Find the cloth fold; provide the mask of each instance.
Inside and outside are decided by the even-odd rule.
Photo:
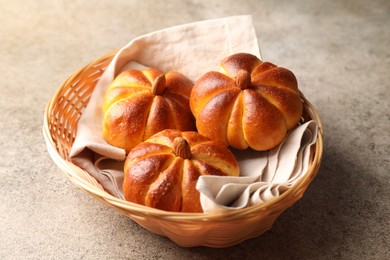
[[[197,189],[200,193],[201,204],[204,212],[208,213],[239,209],[249,206],[267,201],[280,195],[291,187],[300,178],[304,176],[308,168],[311,146],[316,143],[317,138],[318,124],[314,121],[310,121],[297,127],[288,134],[282,143],[273,149],[267,152],[258,152],[249,150],[245,153],[252,153],[252,156],[245,157],[238,151],[234,152],[239,163],[240,169],[240,177],[201,176],[197,183]]]
[[[147,34],[133,40],[118,51],[100,78],[79,121],[76,137],[70,153],[71,160],[77,165],[85,170],[98,181],[107,192],[119,198],[123,198],[122,188],[123,178],[123,165],[126,155],[124,150],[110,145],[104,140],[102,132],[102,123],[103,119],[102,106],[104,95],[109,85],[120,72],[129,69],[143,69],[149,67],[156,67],[166,72],[171,71],[177,71],[185,75],[194,82],[204,73],[211,70],[218,70],[220,61],[227,56],[240,52],[246,52],[261,57],[256,35],[251,16],[243,15],[198,22],[176,26]],[[302,150],[299,142],[291,144],[287,138],[284,143],[293,150],[295,154],[284,154],[285,145],[281,146],[269,152],[235,151],[239,163],[242,177],[208,178],[200,178],[198,188],[201,194],[201,202],[206,212],[234,209],[265,201],[270,197],[283,193],[292,183],[290,179],[296,179],[300,177],[306,166],[306,152],[301,153],[296,150]],[[294,155],[301,161],[296,167]],[[290,164],[284,165],[286,160],[291,160]],[[283,173],[289,172],[288,176]]]

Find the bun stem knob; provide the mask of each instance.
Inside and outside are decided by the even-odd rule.
[[[190,147],[188,143],[184,138],[180,137],[176,137],[174,140],[173,147],[175,155],[184,159],[190,159],[191,157],[192,156]]]
[[[251,77],[248,71],[244,69],[240,69],[242,70],[239,70],[235,78],[236,85],[241,89],[243,90],[249,88],[251,83]]]
[[[158,76],[153,82],[151,90],[154,96],[155,95],[162,95],[166,86],[166,79],[164,74]]]

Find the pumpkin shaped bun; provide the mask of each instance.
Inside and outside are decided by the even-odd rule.
[[[183,75],[177,72],[169,72],[165,74],[158,69],[154,68],[143,70],[127,70],[118,75],[108,88],[104,96],[103,109],[104,114],[103,125],[103,135],[106,141],[111,145],[125,149],[127,153],[135,146],[159,131],[166,129],[191,130],[195,130],[195,125],[193,116],[189,107],[189,98],[193,83]]]
[[[211,139],[220,141],[237,149],[243,150],[249,147],[258,151],[271,149],[278,145],[284,138],[288,130],[296,126],[300,119],[303,108],[296,78],[292,72],[286,69],[267,62],[263,62],[254,55],[245,53],[238,53],[227,57],[221,63],[221,72],[209,72],[201,76],[194,85],[190,99],[190,106],[196,120],[196,125],[199,133]]]
[[[124,167],[124,175],[123,192],[126,200],[143,205],[167,211],[186,212],[202,212],[200,201],[200,195],[196,188],[196,184],[199,177],[203,175],[234,176],[239,176],[239,171],[238,164],[232,152],[223,144],[207,138],[193,131],[187,131],[183,132],[178,130],[166,129],[154,135],[147,140],[134,147],[127,156]]]

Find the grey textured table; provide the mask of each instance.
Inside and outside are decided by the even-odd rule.
[[[214,259],[218,258],[265,259],[390,259],[389,215],[390,93],[390,1],[206,1],[64,1],[41,1],[0,0],[0,69],[2,73],[0,91],[0,109],[1,113],[0,138],[1,153],[0,160],[0,259]],[[324,125],[324,155],[321,169],[302,199],[279,218],[270,231],[261,236],[226,249],[196,248],[180,248],[165,238],[152,234],[113,210],[99,203],[75,187],[56,166],[47,153],[41,131],[44,107],[61,83],[74,71],[90,61],[124,45],[133,38],[152,31],[179,24],[239,14],[252,14],[264,60],[289,68],[297,74],[301,89],[318,110]]]

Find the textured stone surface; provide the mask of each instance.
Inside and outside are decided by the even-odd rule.
[[[215,1],[121,1],[117,0],[89,2],[83,1],[41,1],[0,0],[0,69],[1,73],[0,102],[1,119],[0,130],[0,219],[0,259],[216,259],[220,258],[263,259],[389,259],[390,207],[389,177],[390,131],[389,87],[390,77],[390,1]],[[56,166],[47,153],[41,131],[44,107],[59,86],[72,72],[94,59],[114,49],[119,48],[136,36],[173,25],[238,14],[252,14],[264,59],[289,68],[296,73],[302,91],[318,110],[323,122],[325,134],[324,154],[321,169],[302,199],[279,218],[271,230],[262,236],[223,250],[206,248],[180,248],[167,239],[154,235],[100,203],[76,188]]]

